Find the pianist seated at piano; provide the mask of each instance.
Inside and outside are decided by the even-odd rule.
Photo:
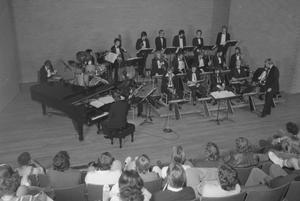
[[[191,70],[188,71],[187,76],[187,84],[189,87],[192,93],[192,101],[193,105],[196,105],[196,96],[201,97],[205,96],[206,92],[204,91],[206,91],[205,87],[201,86],[201,81],[200,70],[196,68],[198,67],[193,66]]]
[[[209,70],[208,66],[209,60],[205,55],[203,51],[204,50],[198,50],[194,58],[193,65],[194,66],[198,67],[196,68],[198,69],[202,72],[208,72]]]
[[[168,66],[167,60],[164,57],[160,51],[157,51],[154,58],[152,59],[152,63],[151,76],[155,76],[156,74],[156,76],[165,74],[166,70]]]
[[[216,55],[213,58],[213,67],[216,69],[226,70],[227,68],[225,59],[223,55],[223,52],[221,51],[217,51]]]
[[[47,83],[50,78],[55,75],[56,75],[57,71],[55,70],[54,69],[52,64],[50,60],[46,60],[41,68],[39,72],[39,77],[40,83]]]
[[[112,95],[115,101],[115,102],[111,104],[109,111],[109,113],[108,118],[101,123],[104,133],[110,133],[112,134],[119,129],[125,128],[127,125],[127,116],[129,108],[129,105],[127,101],[126,100],[122,100],[121,97],[120,92],[116,90],[117,91],[113,91]]]
[[[187,67],[186,62],[184,55],[184,52],[180,49],[179,49],[174,58],[172,62],[172,65],[174,69],[173,72],[175,74],[186,74]]]
[[[162,80],[161,88],[161,92],[166,94],[168,98],[168,100],[177,99],[183,99],[183,89],[184,91],[182,79],[180,76],[176,76],[174,72],[173,74],[173,69],[172,67],[168,67],[167,72],[163,75]],[[171,109],[170,107],[169,109]]]
[[[232,70],[231,68],[230,75],[231,78],[230,83],[231,85],[237,94],[239,94],[245,89],[250,86],[247,80],[248,74],[246,68],[241,66],[241,61],[239,60],[237,60],[234,68]]]

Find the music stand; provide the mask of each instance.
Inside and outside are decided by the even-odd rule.
[[[229,47],[234,46],[239,42],[236,40],[230,40],[226,42],[226,46]]]
[[[147,109],[146,113],[147,113],[145,118],[143,122],[139,124],[142,125],[143,125],[147,123],[152,124],[153,122],[151,121],[153,121],[150,114],[151,114],[151,104],[149,98],[156,90],[156,88],[154,88],[150,90],[151,91],[147,93],[149,94],[145,94],[147,95],[137,104],[144,102],[145,100],[146,106],[146,111]]]
[[[137,66],[139,62],[144,58],[140,57],[131,57],[133,58],[128,58],[128,59],[124,61],[124,66]]]
[[[137,53],[137,55],[147,55],[152,53],[154,49],[152,48],[143,48],[145,49],[140,49]]]
[[[202,46],[202,49],[206,51],[211,51],[215,49],[217,47],[214,45],[205,45],[207,46]]]
[[[162,52],[167,55],[175,54],[175,53],[177,49],[177,47],[166,47],[166,49]]]
[[[186,51],[187,52],[191,52],[195,50],[195,47],[193,46],[186,46],[181,49],[185,52]]]

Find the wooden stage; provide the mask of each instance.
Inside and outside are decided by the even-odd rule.
[[[128,119],[136,125],[135,139],[132,144],[129,138],[125,140],[123,148],[120,149],[117,141],[113,145],[101,135],[96,135],[96,126],[89,127],[85,127],[84,131],[85,139],[82,143],[78,141],[78,137],[69,118],[60,116],[43,116],[40,104],[31,100],[29,92],[29,86],[23,86],[20,93],[16,97],[0,114],[0,163],[7,163],[15,166],[17,157],[21,152],[26,151],[30,152],[32,156],[47,167],[51,164],[53,155],[61,150],[65,150],[70,153],[72,165],[80,165],[96,159],[102,152],[107,151],[111,152],[117,159],[123,160],[127,156],[134,156],[145,153],[149,156],[154,163],[156,160],[169,161],[172,145],[182,145],[186,152],[188,158],[201,157],[204,151],[204,145],[210,141],[217,143],[222,151],[226,151],[234,147],[234,139],[240,136],[248,137],[252,143],[256,143],[259,139],[267,137],[274,134],[280,129],[284,129],[286,121],[293,121],[300,125],[300,94],[292,95],[283,95],[284,103],[278,104],[276,108],[272,110],[272,115],[265,118],[259,118],[256,113],[251,113],[248,107],[236,108],[233,116],[230,116],[231,121],[223,121],[219,126],[215,122],[203,117],[200,113],[190,113],[182,116],[181,120],[170,119],[170,126],[174,132],[168,133],[162,132],[166,125],[167,119],[156,115],[153,119],[153,124],[139,125],[143,120],[143,118],[138,118],[132,119],[132,113],[129,114]],[[194,107],[196,111],[202,106],[198,103],[197,106],[188,106],[191,111]],[[257,108],[261,111],[261,105]]]

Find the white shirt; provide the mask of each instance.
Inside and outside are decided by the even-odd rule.
[[[221,45],[225,45],[226,43],[226,34],[222,33],[221,38],[220,46]]]
[[[103,185],[107,184],[109,185],[118,183],[119,178],[121,174],[121,171],[119,170],[94,170],[89,172],[88,172],[85,178],[85,183],[88,184]]]
[[[197,78],[196,73],[192,73],[192,82],[196,82],[197,80]]]
[[[121,51],[120,53],[120,48],[118,47],[116,47],[116,54],[120,55]]]
[[[222,64],[221,57],[218,57],[218,63],[221,64]]]
[[[236,184],[235,189],[231,190],[232,191],[227,191],[221,188],[221,185],[218,183],[220,182],[216,180],[214,181],[207,181],[203,184],[199,186],[198,185],[198,190],[202,197],[225,197],[235,195],[240,193],[241,192],[241,188],[239,184]]]
[[[202,39],[198,38],[198,44],[201,45],[201,40]]]
[[[200,60],[199,58],[199,67],[203,67],[204,66],[204,62],[202,57]]]
[[[163,49],[163,39],[164,38],[160,37],[161,45]]]
[[[146,41],[144,39],[143,42],[142,48],[146,48]]]
[[[158,69],[162,69],[161,68],[164,63],[165,62],[159,62],[161,61],[157,60]]]
[[[182,48],[184,47],[183,42],[183,38],[180,38],[179,36],[179,47]]]

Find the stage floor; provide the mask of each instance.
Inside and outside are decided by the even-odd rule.
[[[58,151],[65,150],[70,153],[72,165],[80,165],[96,159],[102,152],[107,151],[111,152],[115,158],[123,160],[128,156],[135,156],[144,153],[148,155],[153,162],[159,160],[167,162],[170,158],[171,148],[174,145],[182,145],[186,152],[188,158],[203,157],[204,146],[207,142],[212,141],[218,144],[222,152],[234,147],[234,139],[240,136],[248,137],[252,143],[256,143],[259,139],[267,137],[276,133],[280,129],[284,129],[286,121],[293,121],[300,124],[300,105],[298,104],[300,100],[300,94],[292,95],[285,95],[281,98],[286,102],[278,104],[276,108],[272,110],[272,115],[265,118],[259,118],[256,113],[251,113],[248,107],[236,108],[234,114],[230,116],[230,121],[223,121],[219,126],[208,118],[204,118],[201,112],[201,103],[195,106],[189,105],[183,105],[183,110],[190,111],[194,111],[183,115],[181,120],[177,120],[170,118],[169,126],[174,132],[164,134],[163,130],[166,126],[167,122],[167,118],[156,114],[153,119],[153,124],[139,125],[143,120],[143,118],[138,118],[132,119],[131,111],[128,116],[129,121],[136,124],[135,140],[132,144],[129,139],[126,138],[122,149],[120,149],[117,141],[113,145],[101,135],[96,135],[96,126],[88,127],[84,127],[84,135],[85,139],[82,143],[78,141],[78,137],[69,118],[60,116],[43,116],[40,104],[31,100],[28,86],[24,86],[16,97],[0,114],[0,163],[7,163],[15,166],[17,157],[21,152],[26,151],[30,152],[34,158],[40,161],[43,165],[48,166],[51,164],[52,158]],[[258,106],[258,110],[261,110],[261,106]]]

